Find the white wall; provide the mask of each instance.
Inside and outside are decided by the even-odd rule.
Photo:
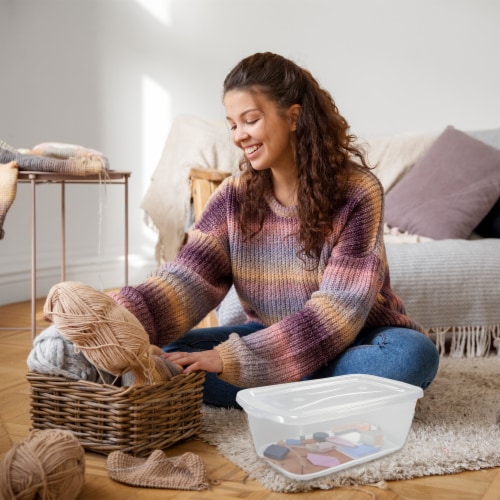
[[[72,142],[101,150],[110,158],[112,168],[132,171],[130,190],[130,283],[137,283],[154,268],[154,233],[144,225],[140,204],[175,115],[190,113],[207,119],[222,118],[221,85],[225,75],[237,61],[253,52],[268,50],[278,52],[307,67],[332,94],[356,134],[366,137],[390,134],[442,130],[448,123],[467,130],[500,126],[500,68],[497,51],[500,46],[500,2],[493,0],[180,0],[0,0],[2,70],[0,78],[0,139],[17,147],[30,147],[42,141]],[[123,285],[122,194],[119,188],[92,186],[68,186],[68,277],[101,288]],[[30,299],[30,204],[28,187],[22,184],[4,225],[6,236],[0,243],[0,304]],[[53,185],[38,188],[38,236],[39,296],[59,280],[58,189]]]

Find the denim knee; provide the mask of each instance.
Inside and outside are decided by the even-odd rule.
[[[420,332],[404,328],[382,327],[364,333],[345,351],[329,364],[311,376],[315,378],[351,374],[369,374],[397,380],[418,386],[424,389],[430,385],[437,373],[439,362],[439,355],[436,347],[432,341]]]

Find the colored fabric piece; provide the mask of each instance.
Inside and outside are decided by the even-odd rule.
[[[265,324],[265,328],[243,338],[235,334],[215,348],[222,358],[224,369],[220,378],[240,387],[258,386],[298,380],[311,373],[345,350],[363,328],[391,325],[420,330],[419,326],[407,317],[402,302],[391,290],[383,237],[383,190],[375,176],[366,169],[358,169],[351,175],[345,204],[339,209],[331,235],[325,243],[317,269],[309,258],[304,261],[297,258],[299,247],[296,237],[299,223],[295,207],[283,207],[269,192],[266,197],[267,211],[262,230],[250,241],[244,241],[239,227],[237,201],[240,189],[238,175],[227,178],[211,198],[202,216],[188,236],[187,242],[173,261],[165,263],[156,272],[137,287],[125,287],[112,296],[139,319],[148,333],[152,344],[165,346],[192,328],[211,310],[219,304],[233,283],[243,305],[248,320]]]
[[[335,467],[340,465],[340,461],[335,457],[331,457],[327,455],[308,453],[306,457],[313,465],[326,467],[330,468],[331,467]]]

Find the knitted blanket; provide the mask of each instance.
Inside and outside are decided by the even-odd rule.
[[[442,354],[449,349],[450,356],[457,357],[486,356],[494,345],[500,355],[500,281],[496,277],[500,276],[500,239],[461,240],[460,239],[428,241],[420,243],[387,243],[386,245],[393,289],[402,299],[411,318],[422,325],[430,334],[435,336],[437,345]]]
[[[107,167],[107,160],[102,155],[96,154],[86,154],[84,149],[75,149],[74,156],[69,156],[65,158],[40,154],[36,148],[25,153],[13,148],[0,140],[0,164],[4,164],[13,161],[17,163],[19,170],[31,171],[56,172],[64,174],[85,176],[88,175],[97,175],[103,173]]]

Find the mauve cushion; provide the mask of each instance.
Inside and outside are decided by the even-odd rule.
[[[442,133],[402,180],[387,193],[385,203],[385,221],[389,226],[397,228],[401,231],[437,239],[458,238],[467,238],[495,204],[500,197],[500,150],[488,145],[449,125]]]

